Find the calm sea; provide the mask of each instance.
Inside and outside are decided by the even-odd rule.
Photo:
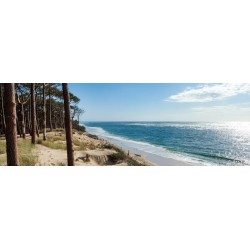
[[[152,154],[159,156],[188,162],[192,164],[211,165],[250,165],[250,123],[245,122],[215,123],[191,122],[84,122],[88,132],[94,134],[128,149]]]

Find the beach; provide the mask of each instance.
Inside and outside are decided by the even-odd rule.
[[[150,161],[143,156],[129,151],[129,152],[98,137],[94,135],[85,132],[73,131],[75,166],[104,166],[111,165],[118,166],[141,165],[146,166],[157,165]],[[38,155],[37,166],[63,166],[67,165],[67,155],[65,149],[53,149],[39,143],[36,147],[36,154]],[[57,139],[53,143],[61,145],[65,145],[64,131],[58,132],[52,132],[48,134],[48,139],[52,136]]]
[[[79,150],[79,146],[75,146],[75,150],[74,154],[75,158],[75,165],[80,166],[119,166],[140,165],[144,166],[165,165],[190,165],[187,163],[183,162],[172,159],[168,159],[151,154],[147,154],[141,151],[132,151],[129,149],[122,148],[118,145],[115,145],[97,136],[87,133],[88,132],[82,133],[75,130],[73,134],[74,141],[77,145],[84,143],[87,147],[83,150]],[[64,166],[67,162],[67,158],[66,151],[62,149],[52,149],[42,145],[37,145],[37,149],[38,161],[36,165],[41,166]],[[63,136],[63,132],[52,132],[53,136],[57,136],[62,137],[62,140],[58,140],[54,143],[60,144],[64,144]],[[113,159],[117,154],[119,159]],[[86,158],[87,154],[89,159],[88,161]]]
[[[132,150],[128,148],[121,147],[90,133],[73,130],[73,139],[75,163],[76,166],[154,166],[159,165],[166,166],[170,165],[173,166],[177,165],[181,166],[186,165],[191,165],[186,162],[179,161],[169,158],[162,157],[144,152],[139,150]],[[26,139],[18,138],[18,143],[20,144],[22,149],[27,149],[23,152],[20,152],[22,158],[24,158],[22,165],[49,166],[67,166],[67,160],[66,141],[64,132],[61,128],[55,131],[47,133],[47,139],[45,142],[39,137],[35,146],[30,147],[30,137],[28,134]],[[0,154],[1,165],[6,165],[6,154]],[[0,143],[4,144],[6,140],[2,139]]]

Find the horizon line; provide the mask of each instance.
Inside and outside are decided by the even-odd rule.
[[[213,123],[218,123],[235,122],[250,122],[250,121],[164,121],[160,120],[162,121],[156,120],[114,120],[104,121],[100,120],[96,121],[91,120],[93,121],[87,120],[89,121],[79,121],[82,122],[196,122]]]

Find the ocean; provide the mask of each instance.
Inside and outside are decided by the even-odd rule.
[[[250,122],[228,122],[224,123],[192,122],[84,122],[87,131],[120,146],[125,149],[130,150],[151,156],[155,156],[154,161],[160,165],[165,165],[156,159],[170,158],[179,161],[186,162],[192,165],[220,165],[237,166],[250,165]]]

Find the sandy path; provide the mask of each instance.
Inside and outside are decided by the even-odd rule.
[[[36,147],[36,153],[38,156],[38,160],[36,166],[67,166],[67,151],[65,150],[56,149],[52,149],[42,145],[37,144]],[[99,159],[100,157],[104,157],[110,154],[112,154],[116,151],[110,150],[93,150],[89,151],[75,151],[74,153],[75,161],[75,165],[78,166],[87,166],[99,165],[101,164],[96,161],[95,162],[95,158]],[[90,158],[90,162],[84,162],[83,158],[87,155],[85,154],[88,153]]]
[[[67,161],[67,152],[64,150],[59,150],[51,149],[45,146],[37,144],[36,147],[36,153],[38,156],[38,160],[36,166],[61,166],[66,165]]]

